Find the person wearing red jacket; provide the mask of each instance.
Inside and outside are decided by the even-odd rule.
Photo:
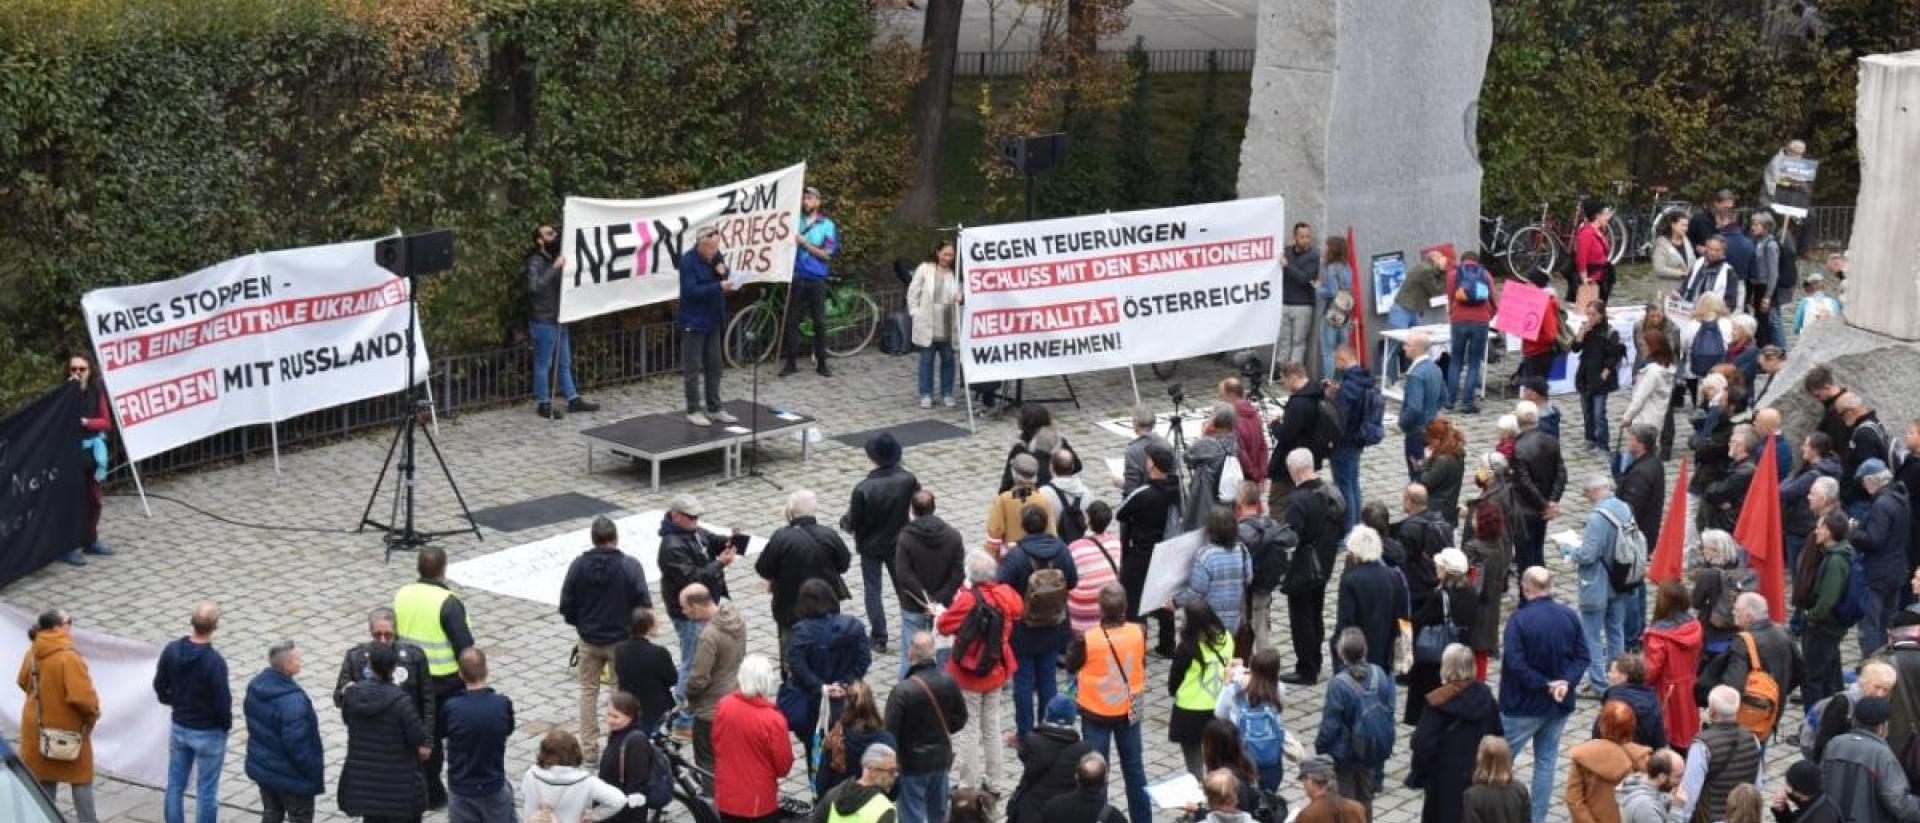
[[[68,379],[81,394],[82,416],[80,420],[81,440],[98,464],[88,476],[87,516],[88,520],[87,543],[81,547],[70,549],[61,559],[69,565],[86,566],[88,562],[83,555],[107,556],[115,553],[99,540],[98,531],[104,500],[101,483],[109,466],[106,461],[108,433],[113,424],[107,392],[101,377],[96,374],[89,359],[83,355],[75,355],[69,358]]]
[[[1660,584],[1656,597],[1653,623],[1648,626],[1643,639],[1647,672],[1644,682],[1661,703],[1661,712],[1669,745],[1677,751],[1685,751],[1700,729],[1699,709],[1694,693],[1703,641],[1702,625],[1689,611],[1690,597],[1686,585],[1678,580],[1670,580]]]
[[[956,594],[953,604],[935,621],[938,634],[955,638],[955,647],[948,658],[947,669],[963,693],[968,717],[980,720],[968,723],[954,737],[959,787],[990,786],[991,777],[1001,775],[1007,749],[1001,719],[1007,683],[1018,665],[1010,641],[1014,626],[1025,614],[1022,594],[1009,585],[997,582],[998,563],[982,550],[969,551],[966,562],[967,585]],[[966,644],[958,635],[970,615],[981,607],[999,613],[1001,628],[997,655],[985,637]]]
[[[781,815],[778,786],[793,766],[794,760],[786,722],[772,700],[780,684],[772,664],[764,655],[744,657],[738,674],[739,690],[722,698],[717,707],[711,734],[716,763],[727,764],[714,772],[714,803],[724,823],[746,823],[775,820]]]
[[[1245,378],[1231,377],[1222,381],[1217,388],[1217,396],[1220,401],[1233,406],[1236,412],[1235,435],[1238,447],[1237,457],[1246,480],[1264,484],[1268,477],[1268,446],[1264,432],[1260,411],[1248,397]]]
[[[1612,208],[1593,198],[1583,198],[1580,203],[1581,224],[1576,230],[1574,239],[1573,268],[1569,276],[1567,299],[1570,303],[1577,302],[1577,290],[1584,282],[1598,285],[1603,301],[1610,296],[1614,281],[1610,263],[1610,243],[1606,230],[1613,216]]]
[[[1522,361],[1519,371],[1520,377],[1535,376],[1546,379],[1558,354],[1554,348],[1561,321],[1559,298],[1549,293],[1545,315],[1537,333],[1533,337],[1522,342]]]

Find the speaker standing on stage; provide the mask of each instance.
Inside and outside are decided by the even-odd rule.
[[[796,359],[799,341],[799,324],[804,316],[811,319],[813,331],[813,349],[817,372],[824,377],[832,375],[827,364],[825,295],[829,269],[828,261],[837,254],[839,244],[836,224],[820,212],[821,194],[817,188],[807,187],[804,192],[797,255],[790,290],[784,330],[784,365],[780,372],[781,377],[797,372]]]
[[[567,399],[567,411],[581,413],[597,411],[599,406],[580,397],[575,385],[571,368],[570,337],[567,328],[558,322],[560,280],[567,261],[559,256],[560,242],[558,231],[551,225],[541,225],[534,231],[534,244],[528,253],[525,264],[525,275],[530,296],[530,332],[534,347],[534,391],[537,404],[536,413],[543,418],[556,419],[565,415],[553,409],[550,402],[550,369],[557,367],[560,392]]]
[[[688,422],[698,426],[710,426],[713,422],[732,423],[738,419],[721,409],[719,392],[722,364],[722,339],[724,335],[725,292],[738,287],[728,282],[728,268],[720,249],[717,229],[706,227],[698,230],[696,247],[682,256],[678,264],[679,280],[679,302],[675,322],[680,338],[683,378]],[[701,409],[700,378],[703,371],[705,376],[705,412]]]

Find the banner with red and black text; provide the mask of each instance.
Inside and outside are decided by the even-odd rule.
[[[1282,197],[1270,197],[1209,204],[971,228],[960,234],[966,305],[960,340],[968,383],[1068,374],[1174,360],[1232,349],[1273,346],[1282,316],[1281,276],[1286,227]]]

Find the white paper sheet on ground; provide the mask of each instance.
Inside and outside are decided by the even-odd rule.
[[[1153,548],[1150,566],[1142,589],[1141,604],[1142,612],[1159,609],[1172,598],[1175,593],[1186,587],[1194,559],[1204,542],[1203,533],[1198,529],[1161,542]]]
[[[1204,403],[1194,399],[1192,408],[1182,411],[1182,428],[1189,444],[1202,436],[1201,428],[1213,402],[1209,399]],[[1095,421],[1096,427],[1129,441],[1135,438],[1131,417],[1124,417]],[[1271,420],[1283,410],[1284,401],[1284,396],[1278,400],[1269,399],[1260,404],[1262,420]],[[1156,411],[1157,418],[1156,431],[1171,440],[1170,411]],[[1268,439],[1271,445],[1271,435]]]
[[[592,545],[588,529],[583,528],[452,564],[448,567],[448,578],[460,585],[557,606],[567,570],[574,559]],[[658,530],[665,513],[660,510],[652,510],[616,519],[622,551],[638,559],[646,572],[649,590],[658,599],[660,574],[657,559],[659,544]],[[765,545],[764,538],[752,537],[749,543],[749,556],[755,556]],[[728,528],[702,524],[709,531],[725,535]]]
[[[170,710],[158,703],[151,686],[161,647],[82,628],[73,630],[75,647],[85,660],[101,706],[101,716],[91,738],[97,771],[144,785],[158,787],[165,786],[170,732]],[[26,695],[17,687],[15,674],[30,645],[26,632],[36,617],[11,605],[0,605],[0,671],[7,673],[0,677],[0,727],[16,736]]]
[[[1155,806],[1165,810],[1180,810],[1189,805],[1206,806],[1204,790],[1193,774],[1183,772],[1177,776],[1147,785],[1147,791]]]

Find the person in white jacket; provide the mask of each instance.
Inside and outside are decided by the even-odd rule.
[[[579,741],[572,733],[553,729],[542,739],[535,767],[528,768],[522,780],[523,820],[534,821],[537,813],[544,812],[558,823],[573,823],[586,820],[600,821],[609,818],[627,808],[644,808],[647,800],[644,794],[626,794],[620,789],[601,780],[592,772],[581,768],[584,758]]]
[[[954,346],[956,342],[962,296],[954,270],[955,248],[953,241],[944,239],[935,249],[931,260],[921,263],[916,269],[908,286],[905,303],[912,322],[911,338],[914,345],[919,348],[918,385],[919,406],[930,409],[933,402],[933,367],[936,354],[940,360],[940,396],[944,406],[954,407],[953,389],[955,381]]]
[[[1635,378],[1631,397],[1620,426],[1624,430],[1636,424],[1645,424],[1660,429],[1671,424],[1671,398],[1676,378],[1672,352],[1669,350],[1667,336],[1654,329],[1643,335],[1637,343],[1645,363]]]

